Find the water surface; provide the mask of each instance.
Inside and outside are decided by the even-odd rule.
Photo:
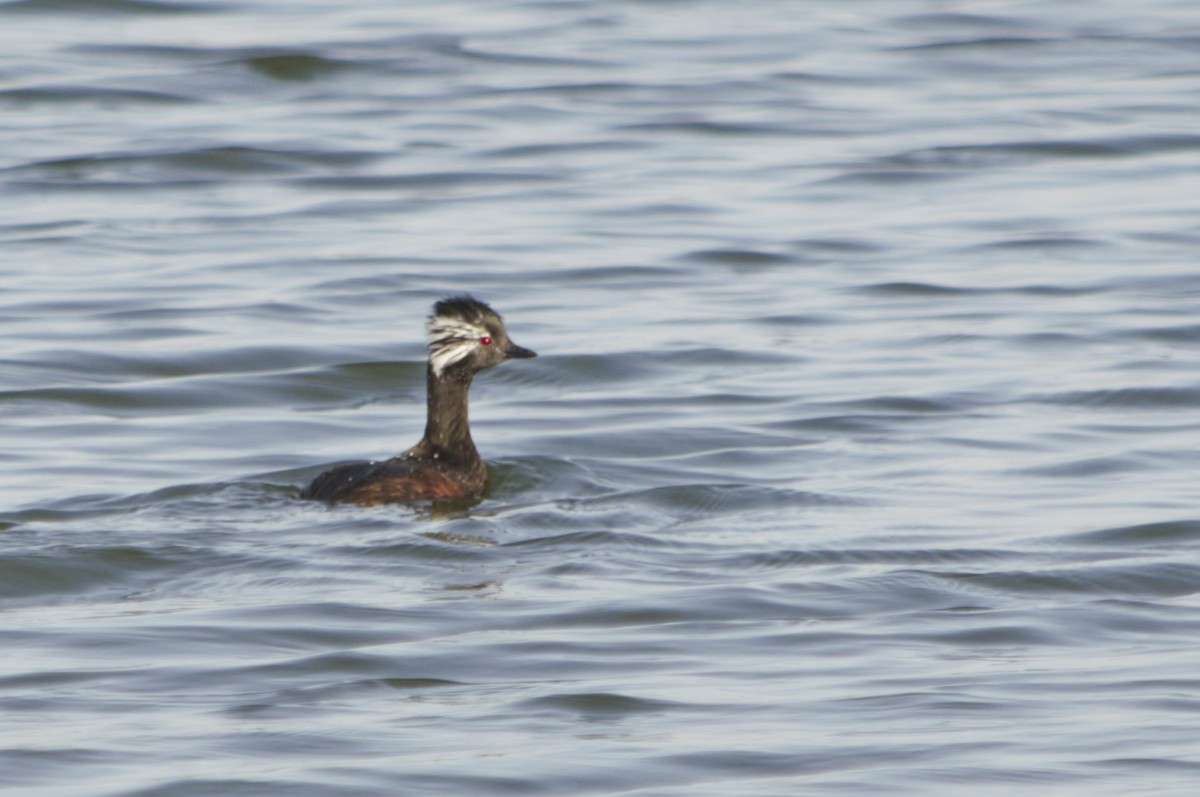
[[[1199,21],[1190,3],[898,2],[841,3],[601,2],[302,3],[19,0],[0,4],[0,243],[0,418],[5,446],[0,455],[0,784],[20,795],[724,795],[1195,794],[1200,566],[1196,350]],[[334,508],[298,501],[299,486],[336,461],[387,456],[415,442],[424,420],[423,318],[434,299],[469,290],[505,313],[514,339],[542,355],[485,373],[473,387],[473,435],[491,466],[491,491],[479,505],[449,513],[402,507]]]

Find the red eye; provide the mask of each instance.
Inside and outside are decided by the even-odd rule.
[[[491,336],[484,336],[480,337],[479,341],[481,345],[486,346],[492,345],[492,340]]]

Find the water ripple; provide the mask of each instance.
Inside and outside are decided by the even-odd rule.
[[[705,3],[203,3],[157,0],[19,0],[0,6],[0,104],[11,133],[0,159],[3,212],[0,498],[1,780],[21,795],[748,794],[1005,794],[1022,788],[1052,797],[1192,794],[1197,604],[1197,390],[1189,354],[1195,341],[1194,100],[1198,87],[1194,10],[1177,3],[1095,4],[1087,17],[1052,3],[933,10],[926,4],[740,4],[735,15]],[[472,436],[491,468],[488,493],[471,505],[356,507],[299,501],[299,487],[331,463],[396,454],[419,438],[424,418],[424,317],[435,298],[462,291],[491,300],[538,359],[481,373],[472,388]]]

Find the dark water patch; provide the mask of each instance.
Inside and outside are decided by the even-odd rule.
[[[139,547],[146,541],[164,537],[184,517],[203,516],[214,523],[244,518],[247,512],[261,512],[294,500],[295,491],[292,487],[263,481],[237,481],[172,485],[151,491],[123,494],[99,493],[78,495],[39,503],[4,514],[5,518],[20,528],[13,532],[41,539],[48,544],[62,542],[62,533],[69,533],[73,545],[76,534],[98,528],[106,529],[104,538],[112,544],[127,543]],[[152,529],[150,538],[141,537],[147,528]],[[212,527],[207,527],[205,537],[214,534]]]
[[[23,794],[36,795],[48,784],[52,790],[60,790],[64,782],[69,783],[78,779],[63,776],[64,770],[82,769],[91,773],[91,779],[110,773],[118,767],[118,758],[111,749],[103,744],[95,742],[89,747],[77,746],[67,743],[59,743],[52,747],[36,744],[27,744],[13,740],[0,750],[0,769],[4,774],[5,787],[21,789]],[[81,793],[71,785],[64,789]]]
[[[582,387],[589,385],[617,385],[641,382],[655,373],[657,366],[645,358],[626,352],[607,354],[573,354],[556,356],[543,351],[538,358],[544,358],[554,366],[549,378],[559,383]]]
[[[1092,546],[1116,546],[1133,549],[1190,547],[1200,541],[1200,520],[1179,520],[1139,524],[1095,530],[1050,538],[1052,541],[1066,544]]]
[[[861,409],[875,413],[902,413],[906,415],[938,415],[963,412],[979,405],[977,398],[967,395],[950,398],[931,398],[907,396],[881,396],[840,403],[839,406]]]
[[[770,74],[769,78],[773,81],[777,81],[787,84],[812,84],[818,87],[852,85],[877,85],[881,82],[885,83],[893,81],[904,82],[904,78],[896,75],[883,75],[875,74],[868,76],[844,73],[805,71],[787,69]]]
[[[654,652],[665,653],[663,644],[634,645],[623,664],[606,655],[587,656],[588,651],[600,655],[612,646],[604,641],[593,644],[579,638],[584,631],[603,631],[657,621],[659,614],[632,612],[619,618],[604,612],[579,615],[568,611],[535,623],[514,607],[498,629],[484,622],[439,628],[421,639],[407,639],[398,633],[396,643],[370,646],[378,653],[358,650],[299,656],[267,663],[217,667],[192,675],[190,670],[163,673],[161,689],[188,675],[195,691],[226,692],[231,681],[253,681],[261,684],[261,691],[273,696],[292,697],[291,705],[283,699],[272,714],[296,717],[295,704],[320,708],[320,703],[336,703],[350,698],[395,700],[403,695],[387,696],[378,689],[363,691],[357,684],[395,679],[434,679],[463,685],[414,695],[416,700],[449,700],[456,703],[468,696],[486,691],[480,684],[572,681],[589,672],[619,674],[630,670],[630,663]],[[547,642],[541,638],[541,628],[561,628],[563,642]],[[483,618],[493,614],[485,601],[469,601]],[[495,637],[494,643],[482,646],[476,641],[483,636]],[[271,711],[270,702],[265,705],[261,711]],[[249,707],[261,702],[245,701]]]
[[[585,607],[574,605],[558,610],[551,610],[525,620],[522,624],[532,627],[608,629],[696,624],[753,618],[759,622],[779,619],[794,620],[808,617],[805,608],[773,590],[751,586],[728,586],[722,589],[718,599],[706,595],[695,585],[683,585],[661,598],[626,599],[612,598]]]
[[[65,405],[78,410],[110,417],[143,417],[150,414],[177,415],[186,410],[209,410],[233,406],[262,406],[264,402],[277,404],[303,397],[303,401],[311,406],[323,407],[334,406],[345,401],[353,395],[353,391],[300,378],[286,385],[281,379],[228,379],[217,377],[199,377],[177,380],[170,385],[154,384],[121,387],[63,387],[0,392],[0,403]]]
[[[772,315],[753,319],[755,323],[771,326],[787,327],[797,327],[820,326],[836,323],[838,319],[834,316],[809,314],[793,314]]]
[[[690,136],[719,137],[723,138],[795,136],[802,132],[784,126],[774,125],[721,122],[695,119],[649,122],[618,125],[614,129],[625,132],[635,132],[651,134],[684,134]]]
[[[939,436],[930,436],[930,441],[944,444],[950,446],[976,450],[1006,452],[1045,452],[1047,448],[1044,443],[1034,440],[1020,437],[1001,439],[994,439],[959,436]]]
[[[1200,245],[1200,232],[1195,232],[1184,230],[1157,230],[1153,231],[1139,231],[1130,233],[1129,237],[1133,239],[1173,247],[1178,246],[1195,247]]]
[[[116,337],[127,328],[125,324],[111,324],[107,322],[137,322],[165,320],[192,323],[191,327],[171,325],[166,328],[191,334],[200,334],[199,326],[219,312],[209,307],[182,306],[173,304],[180,290],[204,290],[210,286],[201,285],[175,286],[161,293],[153,288],[145,288],[142,298],[111,297],[82,299],[49,299],[41,301],[25,302],[11,308],[9,317],[14,320],[37,322],[56,315],[65,315],[96,322],[87,339],[91,341]],[[237,307],[239,314],[253,315],[285,308],[299,315],[310,312],[307,308],[272,304]],[[79,340],[79,333],[56,335],[53,328],[36,335],[24,336],[45,343],[56,340],[69,340],[77,344]],[[46,349],[47,356],[52,359],[60,357],[66,361],[73,354],[82,361],[85,355],[77,350]],[[34,351],[24,362],[33,366],[41,351]]]
[[[418,78],[437,71],[431,64],[407,56],[395,57],[394,53],[367,51],[356,56],[343,57],[325,52],[323,44],[306,42],[293,46],[212,46],[176,44],[159,44],[146,41],[130,41],[120,44],[81,42],[71,48],[72,52],[116,62],[126,63],[130,58],[146,60],[178,69],[191,69],[185,73],[160,75],[154,71],[131,75],[138,85],[150,85],[160,89],[190,87],[193,95],[224,101],[232,94],[260,92],[266,87],[278,83],[306,84],[339,78]],[[338,43],[328,43],[329,52],[346,52]],[[247,82],[247,76],[263,78],[272,83]],[[308,100],[314,99],[313,95],[298,95]],[[344,96],[359,96],[354,90]]]
[[[1097,598],[1177,598],[1200,593],[1200,566],[1170,562],[1151,562],[1147,563],[1106,565],[1096,564],[1071,567],[955,574],[941,573],[940,577],[954,580],[975,588],[984,588],[1008,596],[1056,596],[1062,598],[1073,596],[1087,596]]]
[[[772,578],[770,592],[788,605],[793,616],[826,619],[872,617],[885,625],[890,625],[894,617],[915,612],[959,615],[988,610],[993,596],[979,594],[986,591],[969,585],[954,568],[939,566],[903,567],[834,565],[799,568],[787,572],[793,578]],[[982,563],[985,573],[998,572],[990,563]],[[979,571],[970,570],[970,576]]]
[[[553,534],[504,543],[508,547],[542,549],[554,552],[565,549],[574,549],[580,551],[610,551],[649,552],[659,550],[676,550],[680,544],[672,539],[625,531],[596,530],[597,523],[591,522],[589,530]],[[521,517],[526,528],[540,527],[550,529],[561,528],[563,514],[561,510],[553,512],[545,511],[535,514],[534,523],[529,523],[526,514]],[[576,501],[559,502],[560,507],[570,510],[576,508]]]
[[[117,417],[151,414],[170,415],[192,410],[237,406],[305,406],[310,409],[365,405],[386,396],[420,396],[423,392],[424,366],[414,363],[360,363],[293,371],[282,361],[258,360],[252,352],[246,359],[233,358],[233,370],[228,373],[206,373],[202,370],[209,365],[220,367],[220,361],[207,361],[204,354],[195,360],[171,363],[125,363],[129,368],[147,369],[141,375],[127,371],[115,377],[114,384],[101,386],[72,385],[0,391],[0,404],[65,405],[79,410]]]
[[[278,373],[271,379],[279,390],[298,390],[295,399],[304,396],[319,403],[327,401],[331,396],[340,395],[352,399],[352,406],[359,406],[365,401],[381,395],[393,396],[400,395],[416,398],[424,397],[425,364],[411,361],[396,362],[386,361],[345,363],[316,369]]]
[[[457,171],[453,172],[430,172],[410,174],[307,177],[297,180],[295,184],[304,187],[344,190],[379,191],[407,191],[450,190],[552,183],[561,181],[564,176],[542,172]]]
[[[1018,469],[1018,473],[1030,476],[1056,478],[1083,478],[1098,477],[1150,469],[1155,465],[1129,454],[1111,456],[1091,457],[1050,465]]]
[[[952,347],[959,346],[977,349],[979,344],[990,340],[987,336],[965,333],[951,333],[932,335],[911,341],[915,347],[929,349],[926,347]]]
[[[154,326],[141,325],[124,327],[127,340],[141,342],[160,342],[174,338],[182,338],[198,337],[206,333],[194,328],[167,326]]]
[[[3,514],[12,527],[46,524],[67,524],[77,521],[89,521],[112,512],[101,505],[115,498],[108,494],[92,494],[65,499],[54,504],[19,509]]]
[[[662,763],[688,771],[690,778],[709,777],[725,781],[738,778],[748,778],[757,781],[766,778],[775,778],[788,775],[809,776],[860,765],[864,761],[872,761],[878,764],[879,750],[862,747],[846,746],[834,752],[827,751],[805,754],[792,751],[779,752],[745,749],[725,749],[665,756],[658,759]],[[909,751],[909,755],[922,757],[915,748]]]
[[[239,147],[216,147],[182,152],[169,156],[168,165],[177,166],[187,170],[218,171],[234,174],[245,173],[272,173],[295,172],[316,168],[339,170],[363,166],[378,160],[380,156],[375,153],[343,150],[285,150],[243,146]]]
[[[235,517],[248,510],[266,507],[291,496],[292,492],[288,487],[263,481],[232,481],[172,485],[151,491],[127,495],[105,496],[83,499],[67,499],[62,506],[78,507],[78,511],[124,511],[153,509],[160,510],[168,516],[172,513],[185,516],[194,514],[214,519],[226,514]],[[221,516],[213,511],[218,508],[222,510]]]
[[[1131,771],[1143,773],[1146,777],[1168,778],[1172,776],[1186,779],[1174,784],[1160,781],[1160,787],[1153,787],[1154,791],[1161,787],[1166,794],[1176,793],[1185,794],[1200,773],[1200,762],[1186,760],[1183,756],[1175,758],[1118,757],[1120,756],[1087,761],[1079,764],[1088,768],[1100,770],[1108,777],[1117,776],[1125,776]]]
[[[612,545],[616,550],[628,547],[635,549],[651,543],[639,536],[646,531],[645,513],[619,504],[588,503],[593,500],[612,494],[612,487],[604,477],[593,475],[589,469],[585,489],[577,491],[557,489],[554,484],[536,485],[491,509],[485,506],[471,516],[474,522],[481,525],[480,532],[503,544],[560,545],[572,544],[577,539],[582,546],[594,544],[601,548]],[[606,536],[608,529],[619,529],[614,537]]]
[[[144,41],[124,41],[119,43],[90,41],[77,41],[70,46],[70,52],[88,56],[105,58],[120,61],[132,58],[151,61],[173,62],[176,66],[182,63],[210,62],[208,56],[214,51],[208,48],[183,44],[168,44],[148,43]]]
[[[763,429],[797,432],[833,434],[881,434],[891,427],[888,416],[872,413],[871,414],[831,415],[771,422],[762,425]]]
[[[605,488],[597,483],[595,473],[582,464],[564,456],[527,456],[518,458],[493,458],[489,463],[489,477],[488,498],[518,500],[535,491],[539,495],[567,495],[579,497],[593,496],[603,492]],[[560,517],[554,522],[562,522]]]
[[[525,714],[543,712],[562,713],[585,720],[616,719],[647,714],[660,714],[686,707],[670,701],[654,700],[613,693],[576,693],[572,694],[554,694],[523,701],[514,708]]]
[[[1192,634],[1195,626],[1195,618],[1186,601],[1164,600],[1157,596],[1105,598],[1082,606],[1068,602],[1053,608],[1048,607],[1041,613],[1042,621],[1064,631],[1064,636],[1078,642],[1084,640],[1098,640],[1103,633],[1109,640],[1142,641],[1158,639],[1185,639]],[[1141,684],[1130,684],[1140,691]]]
[[[353,611],[337,611],[335,604],[306,604],[309,612],[300,618],[297,612],[257,612],[244,608],[208,613],[198,617],[189,616],[174,626],[138,628],[136,633],[168,642],[181,667],[188,668],[187,659],[192,656],[200,657],[220,650],[254,652],[246,660],[256,657],[278,659],[281,655],[298,656],[310,655],[315,651],[343,650],[402,642],[416,638],[421,634],[412,628],[421,620],[392,612],[386,622],[368,607],[356,606]],[[138,686],[148,691],[170,686],[181,673],[178,668],[166,668],[157,681],[148,679]],[[305,588],[329,586],[295,581],[293,586]],[[272,615],[275,623],[263,622],[261,618]],[[337,689],[346,684],[339,680]]]
[[[753,440],[749,440],[741,447],[724,449],[720,448],[684,453],[663,463],[676,471],[694,474],[696,479],[716,479],[727,478],[733,475],[745,480],[758,479],[769,482],[775,480],[782,482],[805,475],[806,467],[799,449],[821,443],[823,439],[817,436],[804,438],[786,437],[774,438],[756,433]],[[790,453],[794,455],[794,461],[787,461],[785,457]]]
[[[970,51],[981,50],[1020,51],[1049,46],[1061,46],[1064,40],[1060,37],[1030,36],[985,36],[948,40],[900,46],[893,49],[898,52],[913,51],[954,51],[965,50]]]
[[[237,314],[240,318],[298,323],[323,321],[328,318],[327,311],[307,304],[281,301],[265,301],[256,303],[240,304],[229,303],[225,312]],[[189,308],[157,305],[152,307],[132,307],[128,309],[118,309],[105,313],[95,313],[94,318],[105,321],[127,321],[154,320],[162,318],[191,317],[211,320],[216,314],[212,308]],[[116,308],[118,303],[114,301],[109,304]],[[258,347],[251,345],[247,349],[253,350]]]
[[[804,441],[778,435],[758,435],[750,438],[745,430],[696,427],[657,428],[652,415],[645,423],[631,423],[621,428],[613,428],[599,435],[590,432],[568,435],[542,436],[542,445],[551,444],[559,450],[580,452],[576,459],[591,468],[601,459],[608,461],[603,464],[626,469],[642,466],[653,465],[655,461],[726,451],[744,451],[751,446],[764,449],[772,448],[785,451]],[[681,475],[676,464],[663,462],[663,473]],[[629,464],[637,459],[642,462]]]
[[[1031,402],[1099,409],[1135,409],[1164,410],[1193,409],[1200,405],[1200,389],[1169,387],[1132,387],[1102,390],[1074,391],[1046,394],[1035,394],[1025,399]]]
[[[1070,236],[1035,236],[1031,237],[1014,238],[980,244],[973,248],[981,251],[990,249],[999,250],[1068,250],[1084,248],[1103,247],[1109,244],[1099,240]]]
[[[592,81],[562,82],[555,79],[531,85],[511,87],[490,87],[485,91],[489,95],[542,95],[571,98],[584,98],[590,100],[599,100],[603,95],[628,93],[640,91],[646,87],[640,84],[611,81]],[[653,146],[647,142],[628,142],[639,148]],[[530,145],[537,149],[542,145]],[[556,147],[551,143],[550,148]]]
[[[696,562],[707,562],[707,566],[729,573],[746,572],[768,572],[821,567],[888,565],[904,566],[921,565],[954,566],[968,564],[989,565],[1019,559],[1027,559],[1030,555],[1007,550],[979,548],[938,549],[934,548],[914,549],[863,548],[859,547],[839,549],[815,547],[811,549],[748,552],[721,550],[707,552],[690,550],[681,553],[679,557]]]
[[[950,180],[954,175],[948,172],[917,171],[909,169],[862,168],[814,181],[814,185],[879,186],[908,186]]]
[[[121,677],[124,673],[120,670],[90,669],[52,670],[25,673],[0,677],[0,690],[33,689],[46,696],[36,708],[51,711],[62,708],[57,702],[56,691],[101,680],[108,680]]]
[[[592,498],[572,496],[552,495],[545,499],[546,503],[537,505],[528,513],[506,520],[500,531],[506,534],[518,534],[523,539],[546,540],[548,544],[558,544],[559,540],[573,540],[578,533],[584,535],[583,539],[591,539],[590,535],[600,534],[599,541],[605,541],[601,529],[621,529],[621,534],[633,534],[635,541],[641,534],[654,534],[666,524],[662,514],[642,507],[628,506],[618,501],[606,502],[602,500],[606,495],[612,495],[612,489],[608,484],[609,480],[602,474],[590,493],[602,493]]]
[[[348,71],[359,67],[357,63],[325,57],[317,54],[299,51],[267,53],[247,56],[239,62],[253,71],[274,80],[296,82],[306,82]]]
[[[950,286],[919,282],[888,282],[862,286],[855,288],[855,292],[893,296],[921,298],[956,295],[967,295],[976,293],[977,289]]]
[[[693,400],[701,402],[707,407],[752,410],[756,407],[778,406],[778,398],[739,392],[713,392],[694,396]],[[748,444],[761,444],[762,437],[752,440],[747,440]]]
[[[148,0],[17,0],[0,4],[0,13],[60,14],[65,13],[85,15],[141,15],[152,16],[215,13],[227,10],[228,6],[223,3],[161,2],[152,2]]]
[[[1093,285],[1059,285],[1038,283],[997,287],[974,287],[910,281],[898,281],[855,286],[851,291],[888,296],[910,297],[918,299],[945,296],[1002,296],[1006,295],[1040,297],[1072,297],[1105,292],[1106,288]],[[1039,238],[1005,242],[995,245],[1001,248],[1013,243],[1018,248],[1026,243],[1032,246],[1055,245],[1046,241],[1052,240]],[[1071,243],[1063,244],[1069,247],[1077,243],[1087,246],[1093,243],[1070,238]],[[981,246],[987,248],[994,246],[989,243]]]
[[[314,170],[339,170],[361,165],[374,159],[376,155],[350,152],[292,151],[252,147],[226,146],[147,154],[120,154],[79,157],[30,163],[10,168],[8,172],[18,177],[40,177],[61,181],[100,181],[111,183],[126,180],[153,182],[173,178],[201,179],[215,183],[230,176],[297,174]]]
[[[882,711],[887,713],[920,711],[924,709],[975,712],[998,708],[999,701],[983,699],[972,695],[968,692],[948,691],[941,691],[936,695],[919,692],[888,693],[863,697],[854,697],[837,701],[839,707],[856,712],[860,711],[874,714]]]
[[[982,651],[992,648],[1009,648],[1014,647],[1025,648],[1050,646],[1059,647],[1070,645],[1071,641],[1063,638],[1060,633],[1030,624],[994,624],[987,627],[950,631],[925,635],[923,639],[958,648],[966,648]]]
[[[55,174],[16,178],[5,182],[12,196],[57,195],[61,196],[126,197],[132,200],[153,194],[160,195],[165,192],[198,190],[215,181],[205,177],[179,178],[154,180],[144,176],[134,178]]]
[[[619,206],[594,211],[593,215],[604,218],[638,220],[644,223],[651,219],[686,219],[711,216],[717,212],[712,205],[681,202],[662,202],[647,204],[623,204]]]
[[[794,366],[800,359],[795,355],[771,351],[736,349],[714,346],[691,346],[657,353],[653,352],[646,353],[644,357],[660,368],[671,367],[687,369],[720,367],[729,369],[727,374],[741,368],[768,366]]]
[[[140,309],[147,310],[147,302],[142,300],[115,299],[108,302],[94,298],[49,298],[39,301],[24,302],[10,310],[11,318],[23,320],[38,320],[45,316],[58,314],[79,317],[94,317],[107,314],[134,312]],[[178,308],[178,315],[183,316],[189,315],[187,308]],[[174,308],[162,308],[164,318],[169,315]],[[49,349],[51,357],[60,350]],[[193,309],[192,314],[198,314],[202,312]]]
[[[273,629],[290,634],[303,634],[307,631],[361,633],[373,631],[388,631],[398,640],[418,636],[427,632],[429,623],[438,623],[438,615],[427,607],[418,609],[339,600],[309,594],[306,598],[277,605],[261,605],[211,606],[199,619],[212,621],[211,625],[201,627],[206,633],[227,625],[235,625],[248,632],[254,630],[269,631]],[[357,525],[356,530],[362,532],[361,526]],[[301,649],[310,647],[306,643]]]
[[[91,351],[61,350],[37,351],[28,364],[45,370],[80,379],[86,378],[101,381],[122,381],[132,379],[172,379],[219,374],[256,374],[290,370],[307,364],[312,358],[311,349],[294,346],[258,346],[249,345],[231,349],[224,348],[156,355],[147,353],[134,356]],[[117,318],[139,317],[138,311],[121,311],[111,315]]]
[[[396,322],[411,323],[410,334],[420,329],[430,303],[443,297],[447,292],[446,288],[427,288],[423,282],[415,284],[414,274],[435,274],[443,270],[452,270],[458,273],[478,269],[479,273],[466,279],[471,282],[482,279],[487,265],[481,261],[462,258],[366,257],[362,258],[340,258],[297,263],[291,266],[320,274],[335,273],[339,269],[351,269],[368,275],[327,280],[311,286],[307,293],[323,306],[360,308],[367,305],[384,304],[389,307]]]
[[[1200,135],[1186,134],[1166,134],[1118,137],[1087,140],[1025,141],[959,146],[947,146],[916,150],[887,157],[884,162],[916,167],[973,168],[999,167],[1041,160],[1082,159],[1104,159],[1195,151],[1200,149]]]
[[[371,789],[362,793],[361,797],[385,797],[395,794],[400,790],[407,790],[415,794],[466,797],[471,794],[486,797],[505,795],[521,797],[546,793],[546,782],[555,783],[554,792],[567,787],[569,794],[577,775],[540,776],[516,773],[510,775],[502,774],[507,768],[499,772],[479,770],[466,771],[461,768],[438,768],[432,763],[405,772],[401,777],[391,776],[379,778],[379,783]],[[360,797],[355,791],[339,791],[347,797]],[[322,791],[311,797],[325,797],[332,792]]]
[[[553,579],[599,578],[611,574],[613,568],[605,564],[594,562],[565,562],[546,567],[542,572],[543,576]]]
[[[185,682],[192,701],[227,693],[230,679],[250,673],[264,675],[261,685],[274,691],[294,689],[317,690],[313,677],[324,674],[341,685],[358,671],[353,654],[326,654],[331,650],[347,650],[402,643],[417,636],[400,628],[376,627],[365,618],[358,624],[339,627],[326,625],[317,614],[298,624],[267,627],[239,623],[237,613],[229,612],[218,625],[211,616],[175,611],[172,623],[160,625],[139,621],[139,609],[156,605],[151,601],[130,600],[113,606],[119,618],[105,635],[84,630],[57,642],[58,646],[101,663],[133,655],[148,644],[160,647],[156,665],[130,677],[130,672],[110,674],[106,669],[95,670],[91,680],[109,683],[108,693],[126,699],[138,695],[153,695],[174,690]],[[233,581],[218,599],[238,603],[241,584]],[[299,579],[285,586],[313,590],[328,589],[330,585]],[[376,671],[364,666],[370,678],[376,678]]]
[[[270,779],[202,776],[176,779],[166,778],[156,785],[123,792],[123,797],[313,797],[335,793],[347,797],[369,797],[379,792],[343,782],[327,775],[321,776],[311,774],[303,780],[275,776]]]
[[[1009,338],[1009,342],[1024,347],[1043,352],[1051,348],[1092,348],[1095,344],[1094,337],[1076,334],[1043,332],[1018,335]]]
[[[587,510],[614,504],[654,511],[678,521],[691,518],[711,518],[729,515],[775,511],[786,508],[799,509],[814,507],[849,505],[854,502],[835,496],[781,488],[773,488],[754,485],[722,484],[689,485],[667,486],[628,491],[603,497],[568,502],[567,506],[573,507],[580,506]]]
[[[602,69],[614,66],[609,62],[595,59],[575,58],[525,54],[518,54],[511,52],[498,52],[494,50],[484,50],[478,47],[465,44],[460,40],[446,39],[436,48],[440,53],[471,61],[479,61],[487,64],[523,66],[539,68],[557,68]]]
[[[32,552],[8,552],[0,557],[0,597],[9,605],[22,605],[70,596],[102,593],[111,597],[128,596],[151,585],[169,580],[202,565],[210,570],[243,561],[237,558],[215,555],[209,551],[179,544],[138,545],[140,546],[99,544],[92,545],[76,544]]]
[[[87,85],[55,85],[32,88],[23,88],[0,90],[0,104],[8,104],[19,107],[33,105],[69,105],[82,104],[97,105],[109,108],[130,105],[164,106],[196,103],[196,98],[182,94],[162,91],[102,87]]]
[[[495,540],[481,534],[465,531],[461,525],[452,530],[422,531],[420,535],[399,540],[380,540],[374,542],[332,546],[328,549],[330,554],[349,555],[362,560],[364,566],[387,564],[392,560],[408,563],[478,563],[494,561],[496,556],[489,548],[497,544]],[[408,507],[393,507],[389,514],[396,515]]]
[[[325,705],[338,705],[340,701],[353,700],[389,699],[397,692],[417,700],[424,699],[427,694],[445,690],[456,692],[467,692],[474,689],[474,685],[459,681],[429,677],[395,677],[391,678],[372,678],[329,681],[314,679],[314,684],[281,689],[271,695],[269,700],[241,703],[228,707],[225,711],[229,716],[262,719],[290,720],[302,715],[311,718],[313,711],[320,711]]]
[[[1124,338],[1178,344],[1191,344],[1200,343],[1200,324],[1186,324],[1183,325],[1136,329],[1124,331],[1118,335]]]
[[[30,241],[57,241],[68,240],[76,234],[86,230],[90,222],[80,219],[66,218],[47,222],[33,223],[0,224],[0,235],[8,242]],[[29,303],[22,303],[22,308]]]
[[[1070,285],[1066,284],[1030,284],[997,289],[997,291],[1011,294],[1038,297],[1071,297],[1092,295],[1106,292],[1110,289],[1103,285],[1087,284]],[[1084,241],[1083,245],[1091,245]]]
[[[450,680],[434,678],[387,678],[365,683],[372,684],[376,683],[389,689],[408,691],[463,686],[460,682]]]
[[[1037,159],[1110,157],[1115,154],[1111,148],[1082,142],[1031,142],[1027,143],[942,147],[914,151],[890,157],[888,161],[912,167],[969,168],[999,167]]]
[[[687,260],[699,263],[708,263],[740,267],[760,267],[793,264],[799,261],[793,256],[784,254],[748,249],[732,248],[734,249],[708,249],[691,252],[683,257]]]
[[[642,288],[665,286],[674,281],[685,277],[687,273],[686,269],[663,265],[606,265],[595,267],[557,268],[545,275],[577,285],[609,285],[626,286],[632,282],[637,284]]]
[[[868,255],[876,254],[885,251],[888,247],[882,243],[856,238],[805,238],[793,242],[794,246],[803,251],[827,255],[841,256]]]
[[[570,156],[578,154],[584,155],[595,152],[627,152],[645,149],[651,145],[645,142],[630,140],[596,140],[596,141],[548,143],[513,146],[484,151],[478,154],[486,158],[502,159],[543,158],[557,156]]]
[[[907,14],[890,21],[897,28],[911,29],[921,32],[936,28],[946,28],[980,30],[1003,30],[1024,29],[1024,25],[1017,21],[1009,18],[981,14],[961,12],[930,12],[926,13]]]
[[[312,678],[319,675],[323,679],[335,678],[344,681],[368,679],[380,680],[396,676],[399,662],[395,655],[357,650],[335,650],[258,664],[235,665],[230,668],[213,668],[204,673],[194,673],[191,678],[195,688],[219,688],[233,677],[244,678],[251,675],[280,689],[292,688],[290,684],[310,684]],[[177,677],[178,673],[165,673],[164,678]]]

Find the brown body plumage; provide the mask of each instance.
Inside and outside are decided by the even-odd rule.
[[[373,504],[416,501],[475,498],[484,493],[488,471],[471,438],[468,414],[468,391],[475,373],[509,359],[535,357],[535,353],[514,344],[509,338],[501,317],[486,304],[466,295],[436,302],[428,322],[429,362],[427,370],[427,421],[424,435],[416,445],[394,458],[383,461],[343,465],[320,474],[301,494],[302,498],[338,503]]]

